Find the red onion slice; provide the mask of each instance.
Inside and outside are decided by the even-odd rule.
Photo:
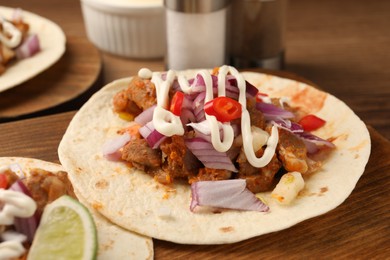
[[[207,206],[219,208],[234,209],[238,210],[253,211],[265,212],[269,211],[269,207],[260,200],[251,192],[246,187],[246,181],[242,179],[236,179],[234,180],[210,181],[202,181],[196,182],[191,185],[192,200],[191,201],[190,210],[194,211],[197,206]]]
[[[306,146],[308,153],[314,153],[318,151],[319,147],[324,146],[334,149],[333,148],[337,147],[333,143],[323,139],[308,132],[303,132],[301,133],[294,133],[298,136],[303,139],[304,142]]]
[[[106,159],[114,161],[120,159],[121,154],[120,156],[119,149],[121,148],[125,145],[131,140],[131,135],[127,132],[124,133],[124,134],[112,139],[107,140],[103,145],[102,149],[103,155]]]
[[[134,122],[135,122],[141,125],[142,126],[151,121],[153,117],[153,112],[157,105],[155,105],[146,109],[137,116],[134,118]]]
[[[30,57],[40,51],[40,45],[38,37],[36,34],[32,34],[31,36],[30,34],[16,50],[16,55],[18,59],[22,59]]]
[[[216,151],[211,143],[207,141],[200,138],[194,138],[190,139],[186,139],[185,143],[188,149],[203,163],[205,167],[213,169],[222,169],[230,171],[237,172],[238,171],[228,156],[225,152],[220,152]]]
[[[275,105],[263,102],[257,102],[256,105],[256,109],[260,110],[264,115],[266,119],[271,120],[269,119],[281,118],[285,119],[294,118],[295,116],[293,113],[282,108],[275,106]]]
[[[153,121],[151,121],[149,122],[139,129],[140,134],[146,139],[149,145],[152,149],[154,149],[158,148],[161,143],[166,139],[166,136],[165,136],[156,130],[153,124]]]
[[[23,218],[19,217],[15,217],[14,222],[15,230],[20,233],[26,235],[29,242],[32,242],[33,238],[34,238],[35,232],[38,226],[39,221],[39,217],[36,211],[29,217]],[[28,189],[21,180],[18,180],[13,183],[9,189],[15,191],[20,192],[26,195],[27,196],[31,197],[31,194]]]

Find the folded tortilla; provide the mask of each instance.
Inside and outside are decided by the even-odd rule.
[[[141,235],[139,235],[124,229],[112,223],[94,209],[82,198],[77,190],[75,190],[76,195],[81,203],[83,203],[90,211],[97,227],[98,243],[98,250],[97,259],[101,260],[116,259],[153,259],[153,243],[152,239]],[[55,173],[60,171],[64,171],[63,167],[60,165],[36,159],[17,157],[0,157],[0,166],[7,166],[14,163],[20,164],[28,179],[30,172],[30,170],[36,168],[41,169]]]
[[[69,174],[70,180],[85,200],[111,221],[126,229],[148,236],[177,243],[192,244],[210,244],[231,243],[287,228],[302,221],[325,213],[340,205],[351,193],[363,172],[369,157],[371,144],[369,134],[365,125],[346,104],[333,96],[303,83],[270,75],[251,72],[243,72],[245,79],[272,97],[289,97],[293,106],[298,106],[302,112],[315,114],[327,121],[326,125],[314,133],[324,139],[332,139],[336,148],[326,160],[322,169],[305,179],[305,188],[290,206],[281,206],[272,199],[269,191],[259,194],[269,204],[270,212],[266,213],[248,211],[226,210],[215,214],[209,211],[193,213],[189,209],[191,198],[190,185],[178,183],[168,186],[157,183],[152,177],[121,162],[107,161],[102,154],[102,146],[109,139],[117,136],[117,131],[130,123],[121,119],[113,112],[112,99],[115,94],[129,85],[130,78],[120,79],[109,84],[96,93],[77,113],[71,122],[60,144],[58,152],[61,163]],[[195,76],[196,71],[181,72],[190,77]]]

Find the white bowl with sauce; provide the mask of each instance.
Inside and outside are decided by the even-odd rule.
[[[144,59],[159,58],[164,57],[166,50],[165,21],[165,12],[163,4],[163,0],[81,0],[81,4],[87,35],[91,42],[103,51],[123,57]]]

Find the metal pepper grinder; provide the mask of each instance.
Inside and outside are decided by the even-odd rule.
[[[167,69],[181,70],[195,68],[211,68],[225,64],[226,58],[226,31],[227,7],[230,1],[228,0],[164,0],[164,4],[166,9],[167,50],[166,63]]]
[[[288,0],[232,0],[229,24],[229,60],[230,64],[238,68],[242,68],[259,67],[269,69],[282,69],[284,64],[285,42],[285,24]]]

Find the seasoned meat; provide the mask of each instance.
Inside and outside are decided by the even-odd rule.
[[[249,102],[248,100],[247,107],[249,114],[250,112],[251,125],[254,126],[264,129],[265,127],[265,119],[263,114],[260,110],[256,109],[255,104],[252,103],[254,102]]]
[[[303,141],[299,138],[287,130],[279,129],[279,142],[277,148],[279,158],[282,162],[285,169],[290,172],[297,171],[303,174],[308,171],[307,158],[307,150],[305,145]]]
[[[6,170],[1,174],[5,174],[8,186],[7,188],[9,188],[15,181],[19,179],[19,178],[12,170],[8,169]]]
[[[254,167],[248,162],[246,157],[244,151],[242,150],[236,162],[239,163],[239,172],[237,177],[242,179],[246,179],[248,189],[253,192],[256,193],[269,190],[273,184],[275,174],[278,172],[282,165],[275,154],[271,160],[269,164],[262,168],[258,168]],[[261,148],[256,154],[257,157],[261,157],[263,155],[263,151]]]
[[[142,111],[133,101],[129,99],[126,93],[126,90],[123,90],[119,92],[114,96],[113,101],[114,111],[118,113],[119,113],[123,112],[131,114],[135,116],[141,113]]]
[[[197,181],[208,181],[225,180],[230,179],[232,175],[232,172],[227,170],[221,169],[204,168],[200,168],[198,174],[194,177],[189,180],[189,182],[190,184]]]
[[[66,172],[62,172],[54,173],[40,169],[32,169],[28,178],[23,179],[24,184],[26,185],[28,189],[31,193],[32,197],[37,203],[37,210],[38,214],[42,213],[45,206],[63,195],[68,195],[76,198],[73,189],[72,185],[69,180]]]
[[[153,83],[149,80],[144,80],[138,77],[133,77],[133,78],[129,84],[129,86],[126,91],[126,94],[129,100],[133,101],[137,106],[143,110],[144,110],[156,104],[157,103],[156,96],[156,91],[154,83]]]
[[[174,135],[166,141],[162,143],[160,147],[162,151],[166,156],[165,161],[163,166],[163,170],[170,176],[170,180],[172,181],[176,178],[189,178],[195,175],[198,171],[198,169],[201,165],[198,160],[187,148],[185,144],[183,136]]]
[[[137,168],[145,171],[150,168],[160,167],[162,162],[162,157],[160,149],[152,149],[149,145],[145,139],[131,139],[123,148],[122,155],[122,159],[126,161],[130,162]]]

